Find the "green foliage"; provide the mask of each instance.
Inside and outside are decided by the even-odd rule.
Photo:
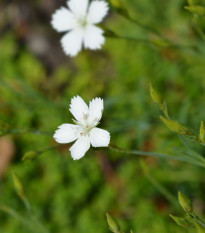
[[[197,5],[192,5],[194,6],[185,6],[185,10],[186,8],[187,10],[200,16],[205,16],[205,7]]]
[[[0,228],[2,233],[54,232],[91,233],[104,233],[109,231],[104,214],[108,212],[120,220],[122,230],[129,233],[131,228],[136,232],[170,233],[193,232],[191,228],[181,229],[169,219],[168,214],[178,210],[172,197],[179,189],[194,195],[193,200],[197,212],[204,215],[204,169],[180,161],[160,159],[159,156],[142,158],[140,151],[146,152],[150,155],[156,151],[176,157],[184,155],[197,164],[204,164],[204,126],[198,122],[204,121],[205,110],[204,95],[205,84],[204,79],[205,68],[204,17],[196,14],[192,14],[185,9],[185,1],[179,0],[166,1],[162,0],[151,1],[131,0],[111,1],[118,9],[118,14],[113,8],[104,26],[110,37],[106,39],[106,44],[101,51],[84,51],[77,57],[72,59],[65,57],[60,47],[59,38],[52,30],[49,23],[51,12],[57,8],[41,1],[24,1],[20,4],[16,1],[9,3],[3,0],[0,5],[4,7],[0,22],[0,108],[0,142],[12,142],[14,147],[13,159],[1,177],[0,200]],[[52,136],[57,127],[64,122],[71,123],[72,117],[68,110],[70,98],[79,94],[87,101],[97,96],[104,97],[105,105],[101,126],[110,131],[113,144],[129,150],[140,150],[132,154],[120,154],[115,150],[92,149],[79,161],[73,161],[68,150],[69,145],[58,147]],[[165,127],[157,117],[161,114],[149,98],[149,83],[153,84],[151,95],[163,113],[166,122],[174,121],[180,127],[186,127],[194,136],[178,134],[179,138]],[[20,177],[29,207],[16,195],[11,175],[13,171]],[[41,37],[50,48],[40,54],[31,46]],[[176,220],[183,225],[189,224],[180,217]],[[195,223],[199,233],[202,226]],[[197,1],[197,5],[203,6],[202,1]],[[163,100],[161,96],[166,97],[167,105]],[[138,162],[143,159],[145,166]],[[154,90],[158,90],[159,98]]]
[[[205,222],[198,217],[194,212],[192,207],[192,203],[191,202],[187,196],[180,192],[178,192],[178,199],[179,203],[184,210],[185,212],[185,216],[183,217],[179,217],[172,215],[169,216],[181,227],[195,227],[198,233],[202,233],[205,232]]]

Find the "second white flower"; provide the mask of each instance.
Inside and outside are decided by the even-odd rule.
[[[71,0],[67,2],[69,9],[63,7],[59,9],[52,15],[52,19],[51,23],[54,29],[55,29],[59,32],[68,32],[62,37],[61,42],[64,52],[68,55],[73,56],[77,55],[84,45],[85,48],[93,50],[100,49],[105,40],[103,34],[103,30],[94,25],[100,23],[107,14],[108,10],[108,5],[105,1],[101,0],[102,1],[95,0],[91,2],[89,7],[89,0]]]

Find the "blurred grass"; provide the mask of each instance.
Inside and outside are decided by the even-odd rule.
[[[104,98],[105,108],[101,126],[111,132],[112,142],[125,148],[152,151],[166,152],[183,144],[179,138],[165,127],[159,119],[160,112],[149,96],[149,83],[156,87],[167,101],[170,113],[173,117],[197,132],[205,113],[204,91],[205,87],[204,75],[205,71],[205,45],[195,29],[192,20],[192,14],[184,9],[186,2],[181,0],[165,1],[161,0],[153,1],[123,1],[133,17],[157,29],[168,39],[179,44],[194,43],[198,50],[159,47],[146,43],[140,43],[114,39],[107,39],[106,44],[100,52],[84,51],[73,59],[65,57],[60,47],[59,35],[51,29],[50,22],[51,13],[64,2],[29,1],[11,2],[1,1],[0,36],[0,120],[14,130],[28,130],[48,132],[51,134],[25,133],[5,136],[8,140],[12,140],[15,146],[15,153],[12,163],[1,178],[0,203],[6,205],[27,218],[27,213],[21,201],[16,195],[12,182],[11,171],[15,171],[21,178],[28,198],[38,219],[52,232],[92,232],[109,232],[104,213],[109,212],[120,221],[124,229],[132,229],[136,232],[145,233],[149,232],[162,233],[193,232],[189,229],[186,231],[175,225],[167,214],[178,211],[156,187],[152,185],[142,170],[137,156],[129,156],[106,150],[90,150],[82,160],[76,162],[71,159],[67,146],[41,155],[31,162],[22,162],[21,159],[27,151],[40,150],[56,145],[51,135],[59,125],[65,122],[71,122],[71,115],[68,110],[69,102],[74,95],[80,95],[87,101],[97,96]],[[204,170],[185,163],[146,158],[145,161],[153,178],[174,196],[181,190],[192,198],[199,214],[203,215],[205,199],[204,194]],[[121,35],[142,38],[154,38],[149,32],[111,12],[105,23],[106,27]],[[21,221],[0,211],[0,228],[3,233],[31,232]],[[39,52],[35,43],[44,49]],[[200,21],[200,27],[204,27],[204,21]],[[204,155],[204,150],[200,148],[200,152]]]

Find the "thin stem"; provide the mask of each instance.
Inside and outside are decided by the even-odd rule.
[[[38,228],[42,230],[40,231],[44,233],[49,233],[48,229],[44,226],[36,216],[33,211],[29,202],[27,199],[25,199],[24,204],[27,210],[28,214],[34,223],[40,227]]]
[[[35,225],[39,227],[37,228],[39,228],[40,232],[45,233],[49,233],[49,232],[46,228],[40,221],[36,216],[33,211],[30,203],[28,199],[24,196],[25,197],[21,197],[21,201],[22,200],[25,207],[30,218],[32,222],[34,222]]]
[[[33,228],[33,224],[30,222],[24,217],[23,217],[14,210],[9,207],[4,205],[0,205],[0,210],[2,210],[4,212],[17,219],[23,224],[29,228],[32,232],[37,232],[37,230],[34,226]]]
[[[22,216],[14,210],[11,208],[5,205],[0,205],[0,210],[1,210],[8,214],[17,219],[23,224],[29,228],[32,232],[39,232],[39,229],[35,227],[33,227],[33,222],[29,221],[30,220]],[[39,221],[33,214],[29,208],[29,210],[27,209],[30,215],[30,216],[35,223],[35,225],[37,224],[41,230],[40,232],[45,233],[49,233],[49,232]]]
[[[196,153],[193,153],[193,156],[203,163],[205,164],[205,158],[200,155]]]
[[[142,22],[137,19],[135,19],[132,17],[131,17],[129,13],[126,9],[119,8],[115,10],[118,12],[119,16],[120,15],[131,22],[144,29],[154,34],[163,41],[170,45],[170,47],[174,47],[180,49],[185,49],[190,48],[194,50],[198,49],[193,45],[179,45],[172,42],[170,40],[163,36],[161,32],[154,28],[148,25],[143,24]],[[204,36],[203,32],[200,31],[199,34],[202,36],[203,40],[205,36]]]
[[[47,135],[51,135],[52,133],[53,132],[45,131],[36,130],[20,129],[10,129],[6,130],[1,130],[0,133],[0,137],[3,136],[10,134],[17,134],[15,135],[29,133],[36,134],[41,135],[39,134]]]
[[[127,14],[127,16],[124,15],[124,17],[130,21],[131,22],[139,26],[144,29],[153,33],[164,40],[165,39],[159,31],[154,28],[149,26],[150,25],[145,25],[140,22],[139,20],[135,19],[134,19],[129,15],[131,14]]]
[[[48,229],[40,222],[38,218],[34,215],[32,211],[30,213],[31,220],[32,219],[36,225],[38,225],[41,230],[41,232],[45,233],[49,233]]]
[[[194,219],[194,221],[197,221],[204,229],[205,227],[205,222],[198,217],[193,211],[190,215],[190,217]]]
[[[49,147],[45,149],[38,151],[36,152],[39,154],[41,154],[48,151],[57,149],[62,147],[65,145],[57,145],[55,146]]]
[[[200,38],[202,41],[205,40],[205,36],[202,29],[199,27],[198,22],[198,18],[199,16],[195,14],[193,16],[193,21],[194,27],[198,34],[199,34]]]
[[[178,203],[177,198],[173,195],[162,185],[152,176],[148,170],[147,166],[146,165],[143,161],[141,161],[141,165],[142,169],[143,170],[146,177],[149,181],[162,195],[166,197],[168,201],[169,201],[176,207],[178,207]]]
[[[151,32],[160,37],[163,38],[163,37],[160,32],[156,29],[148,25],[143,24],[142,22],[138,20],[133,18],[127,10],[127,8],[126,10],[124,6],[123,8],[121,7],[113,7],[119,15],[120,15],[131,22],[144,29],[147,31]]]
[[[205,164],[195,160],[187,156],[180,156],[164,154],[160,153],[152,152],[147,152],[136,150],[128,150],[117,147],[113,145],[110,145],[108,148],[113,151],[120,152],[118,153],[131,154],[143,156],[149,156],[161,158],[168,159],[176,160],[185,162],[199,166],[204,167],[205,169]]]
[[[166,47],[178,49],[183,50],[191,49],[192,50],[198,52],[198,51],[197,47],[193,44],[189,45],[190,44],[185,45],[179,44],[175,44],[167,39],[162,39],[162,37],[160,42],[163,44],[158,44],[159,41],[157,40],[152,40],[144,38],[140,38],[130,37],[118,35],[116,33],[112,32],[109,30],[104,29],[106,33],[105,32],[105,36],[111,39],[119,39],[126,40],[143,43],[147,43],[158,46],[159,47]]]
[[[204,229],[205,227],[205,222],[203,221],[199,218],[197,220],[203,227]]]
[[[111,38],[115,39],[119,39],[132,41],[139,42],[148,43],[152,43],[152,41],[148,39],[142,38],[138,38],[123,36],[118,36],[114,38],[112,36]]]
[[[65,145],[55,145],[57,146],[53,146],[48,148],[42,149],[44,150],[29,151],[26,153],[25,154],[22,158],[23,161],[27,160],[31,160],[42,154],[46,152],[60,148],[64,146]]]
[[[200,155],[196,152],[192,150],[191,151],[192,152],[191,155],[192,156],[198,160],[199,161],[203,163],[204,165],[205,163],[205,158],[204,157]],[[190,146],[188,143],[187,143],[182,135],[178,135],[181,140],[185,146],[185,147],[189,149],[190,152]]]

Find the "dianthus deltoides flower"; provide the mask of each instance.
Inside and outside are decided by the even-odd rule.
[[[96,0],[92,1],[89,6],[89,0],[71,0],[66,2],[69,8],[62,7],[55,12],[52,16],[52,20],[51,23],[54,29],[59,32],[68,32],[62,37],[61,42],[64,52],[68,55],[72,56],[76,56],[82,48],[83,44],[86,49],[96,50],[101,48],[102,44],[104,44],[105,39],[103,35],[103,30],[94,25],[100,23],[107,14],[108,10],[108,5],[105,1],[101,0]]]
[[[69,150],[71,151],[71,155],[74,160],[77,160],[83,157],[90,147],[90,143],[94,147],[108,147],[110,140],[110,133],[107,131],[96,127],[99,123],[102,116],[103,108],[103,100],[100,98],[96,98],[89,102],[89,107],[80,96],[71,98],[70,111],[75,118],[74,123],[76,124],[63,124],[58,127],[58,130],[55,131],[54,138],[57,142],[62,144],[69,143],[76,140],[76,141]]]

